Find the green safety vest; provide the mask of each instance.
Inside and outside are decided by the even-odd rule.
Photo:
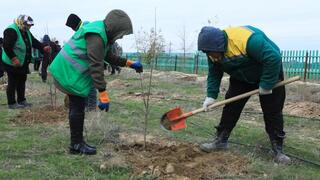
[[[12,24],[6,29],[10,28],[14,29],[16,31],[17,35],[17,39],[14,46],[13,50],[17,57],[21,65],[23,64],[25,60],[26,50],[26,46],[20,31],[18,26],[14,23],[15,24]],[[3,51],[2,56],[3,62],[9,65],[13,66],[11,59],[8,56],[5,52],[6,51]],[[31,34],[29,30],[27,32],[28,38],[31,46],[32,48],[32,43]]]
[[[90,33],[95,33],[99,35],[102,39],[105,45],[107,44],[107,38],[104,21],[94,21],[96,22],[89,23],[83,26],[78,30],[75,33],[69,41],[65,44],[63,48],[58,54],[53,61],[49,67],[49,71],[50,71],[53,77],[62,88],[70,94],[79,96],[83,97],[87,97],[89,93],[92,86],[92,78],[89,73],[89,58],[87,55],[87,49],[85,37],[85,34]],[[104,54],[108,53],[107,52],[107,48],[105,48]]]

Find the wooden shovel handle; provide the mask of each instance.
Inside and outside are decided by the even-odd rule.
[[[253,90],[246,93],[241,94],[237,96],[231,97],[233,98],[226,99],[210,105],[209,107],[208,105],[208,109],[210,109],[218,107],[232,102],[248,97],[252,95],[257,94],[259,93],[259,89],[255,89],[257,90]],[[277,83],[273,88],[273,89],[278,87],[281,86],[291,83],[295,81],[300,80],[300,78],[299,76],[295,76],[295,77],[290,78]],[[188,117],[204,111],[206,110],[204,108],[200,108],[195,110],[194,110],[190,112],[183,114],[180,116]]]

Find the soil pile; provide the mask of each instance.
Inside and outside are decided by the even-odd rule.
[[[225,152],[217,151],[219,152],[206,153],[201,151],[196,144],[178,142],[174,141],[161,139],[150,136],[147,137],[146,149],[144,146],[143,135],[131,134],[130,136],[126,135],[120,135],[120,139],[124,142],[115,144],[113,143],[107,143],[106,146],[107,151],[112,153],[111,157],[102,164],[102,167],[107,166],[112,166],[112,162],[116,162],[114,166],[120,166],[128,165],[133,168],[133,175],[138,176],[146,176],[151,175],[163,179],[200,179],[231,178],[244,177],[248,173],[247,170],[248,159],[240,155],[229,151]],[[129,139],[124,137],[130,137]]]
[[[57,124],[66,122],[67,116],[68,113],[66,108],[62,106],[59,106],[54,108],[50,105],[49,105],[38,108],[26,109],[19,115],[14,119],[12,121],[19,124],[31,125],[34,124]]]

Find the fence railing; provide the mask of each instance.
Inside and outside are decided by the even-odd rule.
[[[281,52],[284,71],[286,76],[290,77],[298,75],[305,80],[311,80],[320,81],[320,54],[318,50],[285,50]],[[208,69],[207,58],[204,53],[190,53],[186,54],[178,53],[164,53],[157,56],[154,60],[154,68],[158,70],[169,71],[178,71],[188,73],[199,74],[203,75],[207,73]],[[138,53],[125,53],[124,55],[128,58],[135,59],[141,59]],[[148,64],[144,64],[145,68],[150,68]]]

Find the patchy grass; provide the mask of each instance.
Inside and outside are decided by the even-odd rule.
[[[49,105],[51,100],[49,85],[41,82],[37,74],[30,75],[27,86],[27,99],[33,103],[36,110],[26,112],[22,110],[17,111],[9,110],[5,106],[6,99],[4,90],[0,92],[0,153],[0,179],[18,179],[22,177],[26,179],[127,179],[155,179],[153,175],[142,175],[136,172],[137,167],[133,165],[125,166],[115,166],[106,170],[101,170],[101,164],[110,161],[108,154],[112,149],[106,145],[110,139],[106,137],[112,132],[143,133],[144,109],[141,93],[140,80],[138,75],[124,70],[120,75],[106,77],[108,82],[118,78],[127,86],[116,86],[108,88],[111,98],[110,112],[87,113],[86,118],[86,138],[89,143],[98,145],[98,154],[94,156],[77,156],[68,154],[69,132],[67,117],[67,113],[59,112],[59,116],[65,114],[65,120],[59,120],[60,123],[48,123],[46,116],[39,116],[40,120],[27,125],[18,122],[18,118],[33,117],[34,113],[46,112],[43,108]],[[163,113],[177,106],[181,106],[184,111],[190,111],[200,107],[205,95],[205,84],[200,82],[178,81],[173,77],[169,78],[154,78],[150,105],[151,111],[148,126],[149,134],[161,139],[163,138],[168,140],[193,143],[200,143],[211,138],[214,133],[214,126],[218,124],[222,108],[188,118],[188,128],[174,133],[164,131],[159,128],[159,121]],[[244,113],[233,132],[231,136],[231,147],[229,151],[232,155],[236,154],[247,161],[246,170],[240,177],[233,174],[229,174],[218,176],[222,178],[267,179],[317,179],[320,175],[319,167],[294,159],[294,163],[288,166],[278,165],[274,163],[268,151],[269,145],[265,131],[262,115],[257,113]],[[287,134],[285,152],[320,163],[320,122],[298,117],[285,117],[285,127]],[[57,92],[57,107],[63,106],[63,93]],[[144,76],[144,84],[147,84],[147,76]],[[141,156],[146,155],[138,149]],[[142,171],[145,167],[139,167]],[[130,154],[131,150],[125,153]],[[250,146],[238,145],[245,144]]]

